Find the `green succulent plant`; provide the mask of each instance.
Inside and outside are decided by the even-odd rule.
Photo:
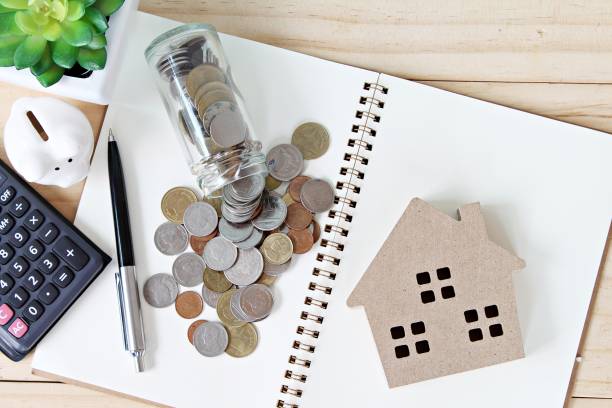
[[[87,70],[99,70],[104,68],[107,58],[105,33],[108,28],[107,18],[123,5],[124,0],[0,0],[0,67],[13,66],[18,69],[30,68],[31,72],[45,88],[59,81],[66,71],[77,64]]]

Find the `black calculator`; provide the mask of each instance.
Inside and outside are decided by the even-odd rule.
[[[13,361],[19,361],[25,357],[101,272],[110,261],[110,257],[102,251],[2,161],[0,161],[0,350]]]

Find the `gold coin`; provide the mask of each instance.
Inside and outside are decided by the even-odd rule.
[[[215,90],[230,90],[229,86],[223,82],[217,81],[209,82],[202,85],[200,87],[196,92],[193,98],[196,104],[200,101],[202,96],[208,92]]]
[[[258,336],[257,331],[254,325],[250,323],[237,327],[227,327],[227,331],[229,336],[229,341],[228,346],[225,352],[232,357],[244,357],[249,355],[255,350],[258,343]]]
[[[187,336],[190,343],[193,344],[193,337],[196,329],[202,324],[208,322],[205,320],[196,320],[188,327]]]
[[[223,201],[223,199],[219,197],[214,197],[210,196],[208,197],[204,197],[203,201],[208,203],[214,207],[216,211],[218,216],[221,217],[222,215],[221,208]]]
[[[319,158],[328,150],[330,142],[327,130],[320,124],[313,122],[309,122],[301,125],[296,128],[293,134],[291,143],[299,149],[305,160],[309,160]]]
[[[268,191],[272,191],[276,189],[280,186],[282,182],[276,179],[270,175],[269,174],[266,178],[265,183],[265,187]]]
[[[203,301],[201,297],[197,292],[192,291],[188,291],[179,294],[175,301],[175,308],[178,314],[182,317],[186,319],[191,319],[196,317],[202,312],[203,308]]]
[[[175,187],[166,192],[163,197],[161,203],[161,210],[165,217],[170,221],[177,224],[183,224],[183,216],[187,207],[198,200],[197,196],[193,191],[188,188],[182,187]]]
[[[197,91],[203,84],[216,81],[223,82],[226,80],[224,73],[217,66],[210,64],[201,64],[190,71],[187,77],[186,83],[188,92],[190,96],[194,97]]]
[[[293,204],[296,203],[293,199],[289,193],[288,191],[286,194],[284,194],[282,198],[285,203],[287,206],[288,207]]]
[[[237,289],[231,289],[223,294],[219,299],[216,310],[219,318],[224,324],[227,327],[238,327],[243,325],[247,323],[236,318],[231,311],[231,305],[230,307],[231,297],[236,290]]]
[[[285,233],[274,233],[265,238],[260,250],[265,260],[270,263],[276,265],[283,264],[291,259],[293,252],[293,245],[291,240]]]
[[[204,272],[203,279],[205,286],[212,291],[221,293],[226,291],[232,287],[232,283],[227,280],[223,272],[218,272],[206,267]]]
[[[269,275],[265,273],[262,273],[260,277],[256,282],[258,284],[263,284],[267,286],[271,286],[275,281],[277,277],[275,276]]]
[[[202,95],[202,96],[197,104],[197,110],[200,117],[203,117],[207,109],[214,103],[222,101],[235,102],[234,97],[231,91],[227,90],[214,90]]]

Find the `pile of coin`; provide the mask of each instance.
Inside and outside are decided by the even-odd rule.
[[[161,200],[162,212],[168,221],[160,225],[155,232],[154,241],[158,250],[165,255],[176,256],[172,265],[172,274],[158,273],[147,280],[143,289],[145,301],[154,307],[166,307],[174,304],[178,315],[186,319],[195,319],[202,313],[205,303],[216,310],[220,322],[196,320],[187,328],[187,338],[200,354],[211,357],[226,353],[235,357],[244,357],[255,350],[258,340],[257,331],[253,323],[266,318],[274,306],[274,295],[270,287],[277,277],[290,269],[293,255],[307,253],[320,237],[320,228],[313,215],[327,211],[334,205],[334,190],[328,182],[302,175],[304,167],[304,156],[315,158],[325,153],[329,144],[327,132],[318,124],[309,123],[295,129],[293,140],[299,140],[299,144],[283,144],[273,147],[267,155],[269,176],[251,175],[227,185],[213,196],[200,200],[192,190],[184,187],[171,188]],[[181,292],[180,287],[190,288],[201,285],[201,293],[191,290]],[[284,181],[286,187],[284,195],[277,193]],[[189,245],[193,251],[185,252]]]

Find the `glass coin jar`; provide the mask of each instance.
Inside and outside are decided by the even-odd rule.
[[[257,174],[267,175],[266,159],[261,150],[261,143],[257,141],[240,93],[235,84],[217,32],[213,26],[205,24],[187,24],[169,31],[157,37],[146,49],[145,56],[149,66],[154,72],[155,81],[174,129],[179,138],[190,168],[203,192],[208,196],[228,184],[239,179]]]

